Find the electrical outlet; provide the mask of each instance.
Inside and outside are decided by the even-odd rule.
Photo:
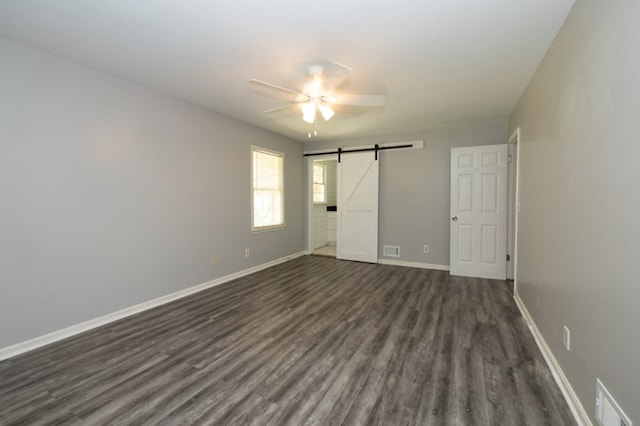
[[[245,257],[249,257],[250,255],[250,249],[248,248],[246,249],[245,250]]]
[[[568,327],[564,325],[563,342],[565,347],[567,351],[570,351],[570,331]]]
[[[429,245],[424,245],[423,248],[424,253],[429,253]]]
[[[216,266],[218,264],[218,260],[217,256],[212,256],[211,261],[212,265]]]

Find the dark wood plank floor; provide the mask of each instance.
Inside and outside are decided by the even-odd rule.
[[[512,299],[512,291],[507,282],[451,277],[447,272],[347,262],[322,257],[306,256],[0,363],[0,424],[177,424],[410,425],[566,425],[575,424],[567,406]]]

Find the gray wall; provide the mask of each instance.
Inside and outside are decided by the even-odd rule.
[[[587,411],[593,418],[596,378],[600,378],[636,424],[640,422],[640,343],[638,328],[640,321],[639,251],[640,231],[640,72],[640,1],[590,1],[578,0],[565,24],[510,119],[511,130],[521,125],[521,211],[519,229],[518,291]],[[571,352],[563,348],[563,324],[571,329]]]
[[[1,348],[185,288],[304,250],[303,173],[302,144],[270,133],[78,65],[0,38],[0,315],[0,344]],[[286,229],[254,234],[250,233],[250,144],[285,152]],[[244,258],[244,248],[251,248],[251,257]],[[213,267],[211,257],[219,257],[219,264]]]
[[[507,122],[502,120],[473,123],[442,129],[436,129],[418,133],[391,135],[375,138],[364,138],[347,140],[336,142],[305,142],[305,151],[327,150],[352,146],[368,146],[377,143],[425,140],[425,148],[420,150],[408,150],[388,151],[380,154],[379,233],[379,257],[383,259],[383,244],[396,245],[401,247],[401,258],[390,258],[396,260],[442,265],[449,265],[449,211],[450,151],[452,147],[499,144],[507,142]],[[430,245],[430,253],[423,253],[423,245]]]

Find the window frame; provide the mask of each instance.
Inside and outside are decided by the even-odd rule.
[[[314,205],[325,205],[328,203],[327,190],[327,181],[326,183],[327,175],[327,166],[313,161],[312,166],[313,168],[318,167],[322,168],[323,172],[323,182],[321,183],[323,186],[323,201],[315,201],[314,197],[315,193],[313,190],[316,183],[314,178],[315,176],[314,170],[312,170],[312,201]]]
[[[281,152],[253,145],[252,144],[250,151],[250,197],[251,219],[251,232],[263,232],[272,230],[281,229],[286,227],[285,208],[285,184],[284,180],[285,174],[285,154]],[[282,214],[281,223],[272,225],[258,226],[255,225],[255,213],[254,200],[256,188],[254,186],[254,153],[259,153],[279,157],[281,160],[281,176],[280,180],[281,204],[281,208]]]

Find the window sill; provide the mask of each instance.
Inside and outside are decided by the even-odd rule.
[[[276,230],[282,229],[286,228],[286,224],[281,224],[283,225],[277,225],[260,227],[256,228],[252,227],[251,230],[252,233],[261,233]]]

